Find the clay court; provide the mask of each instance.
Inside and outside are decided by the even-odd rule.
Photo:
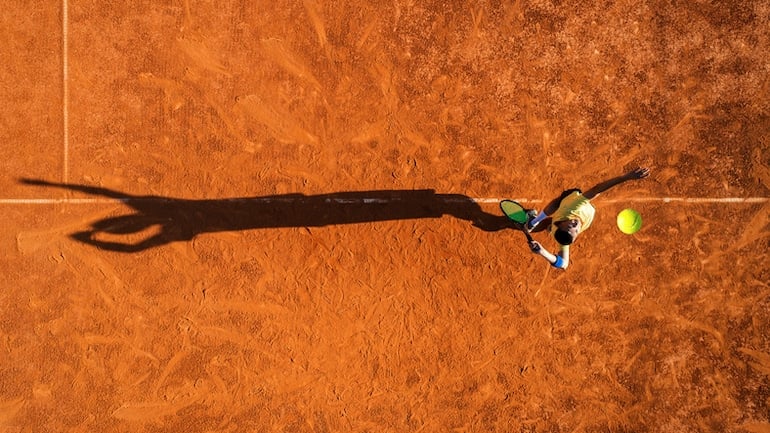
[[[0,432],[671,432],[770,432],[770,6],[765,1],[409,1],[146,1],[109,3],[85,0],[26,2],[14,0],[2,9],[0,206],[4,219],[0,233]],[[639,166],[652,168],[650,178],[624,184],[596,198],[597,219],[573,246],[569,270],[557,270],[530,252],[522,233],[513,230],[497,208],[500,198],[513,198],[538,209],[568,187],[586,188]],[[625,236],[615,225],[615,214],[630,206],[645,220],[638,233]],[[553,251],[555,241],[538,232],[535,238]]]

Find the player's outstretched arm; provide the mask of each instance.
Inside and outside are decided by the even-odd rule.
[[[594,198],[603,192],[604,192],[615,186],[630,180],[636,180],[648,177],[650,172],[649,168],[643,168],[639,167],[623,175],[615,177],[600,183],[585,192],[583,195],[590,200]]]

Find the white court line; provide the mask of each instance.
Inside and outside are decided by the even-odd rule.
[[[764,203],[770,201],[770,198],[766,197],[750,197],[746,198],[734,197],[719,198],[675,197],[662,197],[658,198],[652,197],[648,198],[638,197],[640,198],[626,199],[620,199],[602,200],[602,202],[612,203],[631,202],[645,202],[682,203],[689,203],[694,204],[705,203],[703,204],[712,203],[730,204],[733,203],[741,204],[748,203]]]
[[[62,204],[74,205],[91,204],[111,204],[137,202],[173,202],[178,199],[155,197],[128,197],[124,198],[107,199],[93,198],[41,198],[19,199],[0,199],[0,205],[39,205]],[[749,197],[745,198],[737,197],[715,198],[680,197],[637,197],[638,198],[601,200],[602,203],[673,203],[696,204],[753,204],[770,202],[770,197]],[[233,202],[290,203],[306,201],[302,198],[292,197],[255,197],[253,198],[214,198],[208,200],[219,200]],[[342,198],[338,199],[327,199],[327,202],[347,204],[352,203],[387,203],[392,200],[377,198],[363,198],[357,199]],[[474,203],[499,203],[502,198],[470,198]],[[515,200],[521,203],[541,203],[545,200],[520,198]],[[464,199],[448,198],[444,202],[464,202]]]
[[[68,62],[68,0],[62,0],[62,41],[63,47],[62,51],[63,61],[63,172],[62,177],[65,184],[68,180],[69,170],[68,163],[69,165],[69,115],[68,111],[69,107],[69,85]]]

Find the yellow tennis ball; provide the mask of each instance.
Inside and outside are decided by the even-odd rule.
[[[629,235],[634,233],[638,231],[641,227],[642,223],[642,219],[640,214],[636,211],[632,209],[628,208],[621,211],[617,216],[617,225],[621,232]]]

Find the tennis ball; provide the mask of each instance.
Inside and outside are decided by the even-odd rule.
[[[621,211],[617,216],[617,225],[621,232],[629,235],[634,233],[638,231],[641,227],[642,223],[642,219],[640,214],[636,211],[632,209],[628,208]]]

